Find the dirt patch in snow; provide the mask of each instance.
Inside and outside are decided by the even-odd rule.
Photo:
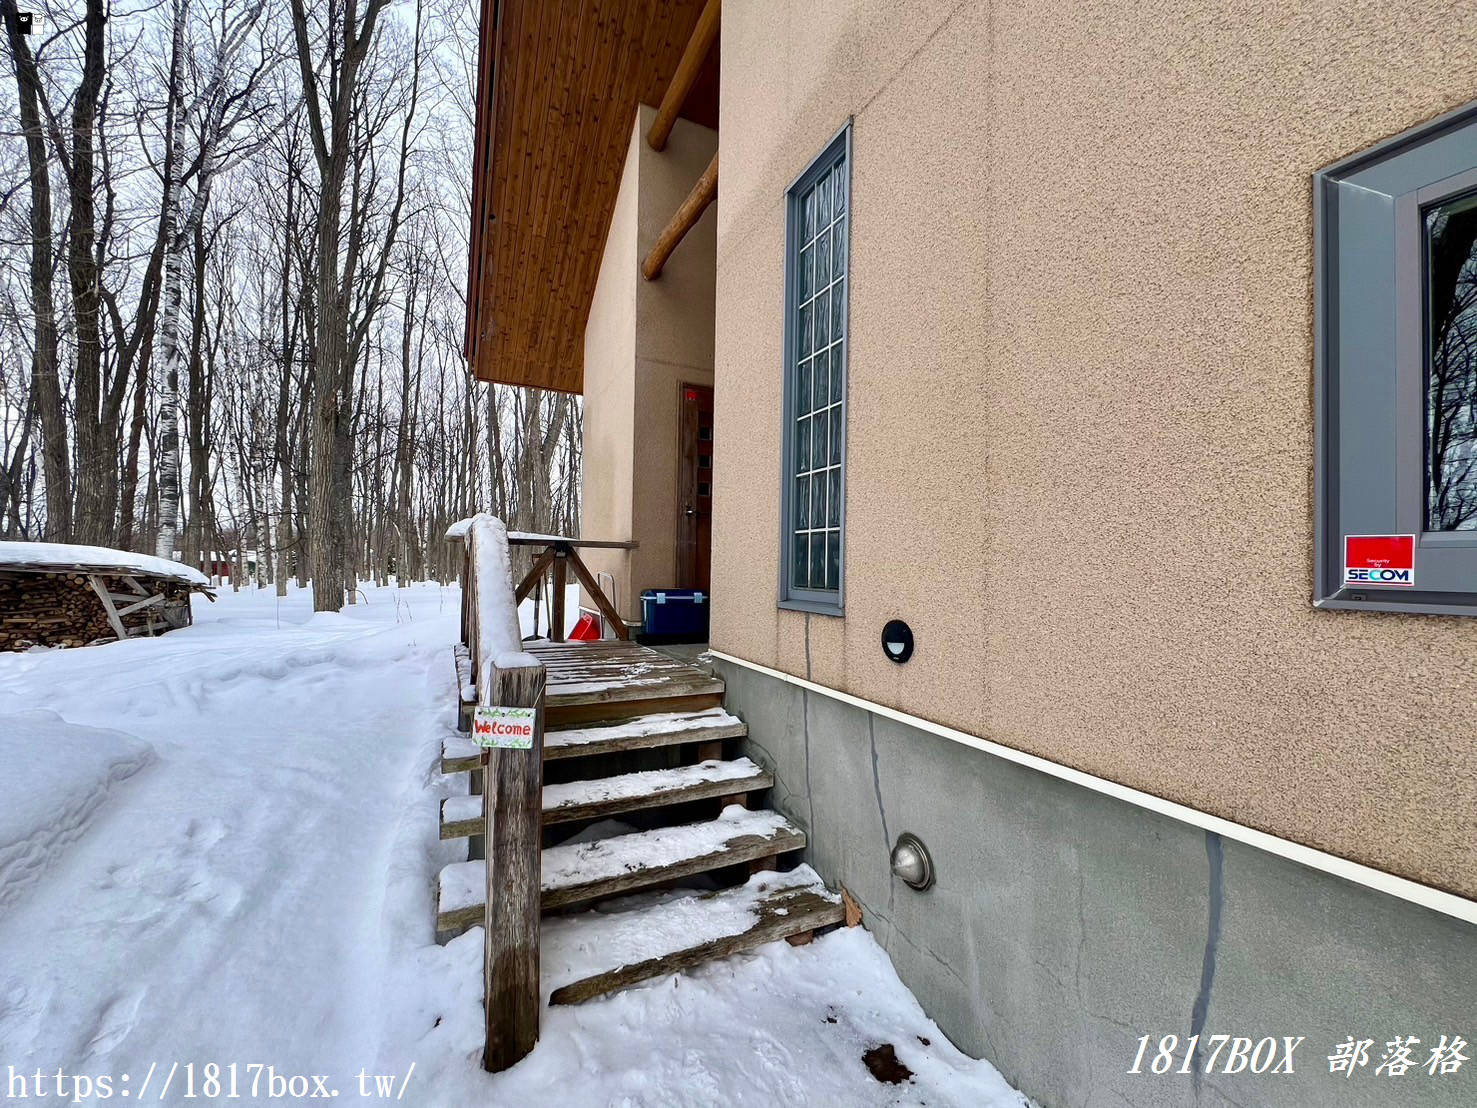
[[[911,1070],[897,1059],[894,1046],[889,1043],[870,1048],[862,1055],[862,1060],[873,1077],[880,1082],[891,1084],[899,1084],[910,1079],[913,1075]]]

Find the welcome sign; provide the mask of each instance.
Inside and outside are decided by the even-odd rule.
[[[520,707],[476,705],[472,725],[472,738],[479,747],[500,749],[531,749],[536,721],[536,709],[532,707]]]

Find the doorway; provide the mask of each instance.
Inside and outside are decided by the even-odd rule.
[[[708,592],[711,585],[711,532],[713,477],[713,429],[714,393],[711,387],[683,383],[680,387],[679,408],[678,511],[676,553],[677,587]]]

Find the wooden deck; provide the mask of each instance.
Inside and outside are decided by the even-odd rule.
[[[721,705],[724,683],[704,670],[633,642],[618,640],[603,640],[592,642],[532,642],[525,648],[546,666],[547,729],[552,730],[629,717],[634,709],[642,714],[704,711]]]

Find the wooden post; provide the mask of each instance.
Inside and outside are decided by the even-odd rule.
[[[679,243],[698,221],[708,206],[716,199],[718,187],[719,155],[716,151],[711,162],[671,220],[659,235],[652,249],[642,264],[642,273],[646,280],[653,280],[660,275],[667,259]]]
[[[662,151],[684,103],[699,75],[704,61],[718,35],[721,22],[721,0],[707,0],[664,96],[648,136],[649,145],[655,150]]]
[[[565,641],[565,597],[567,585],[567,554],[561,549],[556,552],[553,567],[553,592],[550,608],[550,640],[559,644]]]
[[[546,673],[540,664],[493,671],[492,705],[534,707],[538,710],[531,750],[495,749],[487,751],[484,811],[487,875],[484,951],[484,987],[486,1032],[483,1065],[490,1073],[507,1069],[527,1055],[538,1041],[540,1009],[539,953],[541,896],[542,756]]]
[[[470,624],[469,613],[471,609],[472,598],[468,570],[470,554],[464,547],[461,567],[459,571],[461,590],[460,641],[465,645],[470,645],[471,640],[469,636]]]

